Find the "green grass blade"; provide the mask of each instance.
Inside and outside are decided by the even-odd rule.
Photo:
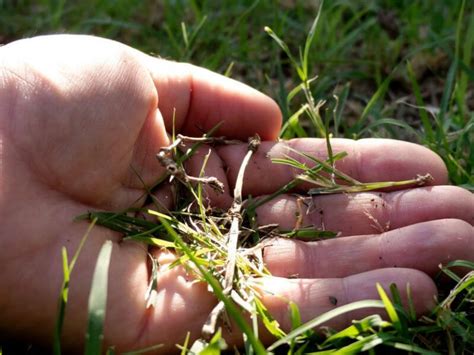
[[[295,137],[295,136],[301,138],[307,137],[307,134],[304,129],[301,125],[299,119],[302,114],[305,113],[308,108],[308,105],[303,105],[301,108],[288,118],[288,119],[284,124],[280,132],[280,137],[284,139],[289,139]]]
[[[332,238],[337,236],[337,232],[326,230],[319,230],[312,227],[310,228],[306,228],[296,229],[291,231],[285,232],[287,231],[281,231],[281,237],[293,238],[303,240],[314,240],[319,239]]]
[[[321,325],[334,318],[346,313],[356,310],[366,308],[385,308],[384,302],[377,300],[363,300],[344,305],[327,312],[317,317],[295,329],[288,334],[284,337],[275,342],[267,348],[267,351],[273,351],[278,347],[285,344],[289,344],[294,338],[306,332],[311,330],[316,327]]]
[[[255,303],[257,312],[261,316],[263,324],[270,334],[277,338],[281,338],[281,337],[285,336],[285,334],[280,327],[279,323],[273,317],[263,303],[257,298],[256,297],[254,301]]]
[[[445,267],[445,268],[460,267],[468,268],[472,270],[474,270],[474,262],[466,260],[456,260],[449,262]]]
[[[101,248],[94,271],[91,288],[89,296],[88,309],[88,326],[86,335],[85,350],[85,355],[91,355],[100,354],[102,350],[103,330],[106,310],[108,279],[108,273],[113,245],[112,241],[106,241]]]
[[[465,0],[462,0],[460,10],[458,14],[458,17],[456,26],[455,47],[455,56],[456,58],[460,58],[461,37],[461,33],[463,26],[463,21],[465,6]]]
[[[286,99],[287,104],[289,105],[295,96],[299,93],[304,90],[305,86],[305,85],[309,85],[319,78],[316,75],[315,77],[308,79],[306,83],[302,83],[298,85],[289,92]]]
[[[447,113],[449,104],[453,90],[457,70],[458,66],[458,60],[459,59],[455,58],[448,71],[446,82],[441,100],[440,107],[440,111],[438,117],[439,122],[444,122],[446,113]]]
[[[302,71],[298,63],[293,56],[288,46],[270,27],[266,26],[265,25],[264,30],[280,47],[283,50],[290,60],[292,64],[301,76],[302,75]]]
[[[90,233],[98,220],[94,218],[83,236],[75,253],[70,263],[68,261],[67,251],[65,247],[62,248],[63,274],[63,279],[58,302],[58,311],[56,319],[53,341],[53,352],[57,355],[61,354],[61,340],[62,328],[64,320],[66,307],[68,300],[68,295],[70,279],[70,276],[73,270],[77,260]]]
[[[362,352],[367,351],[376,347],[384,342],[383,338],[381,338],[379,334],[375,334],[364,337],[346,346],[341,347],[336,350],[332,350],[331,352],[316,352],[308,353],[308,355],[313,354],[317,355],[333,353],[334,354],[343,355],[356,354]]]
[[[418,83],[412,66],[408,60],[407,65],[407,71],[408,77],[411,83],[416,102],[416,104],[419,108],[419,115],[424,131],[426,137],[425,141],[432,144],[434,143],[434,135],[432,125],[429,118],[427,111],[425,108],[425,104],[422,96],[420,87]]]
[[[341,126],[344,109],[345,106],[349,95],[351,85],[352,84],[349,83],[345,84],[342,90],[339,94],[340,95],[335,95],[336,99],[336,106],[334,110],[333,116],[334,128],[334,135],[338,137],[339,131],[339,127]]]
[[[409,353],[416,353],[426,355],[440,355],[440,353],[435,351],[431,351],[420,347],[416,345],[397,342],[391,341],[387,341],[386,344],[394,348],[395,349],[397,349],[405,351]]]
[[[369,115],[372,111],[377,103],[384,97],[390,83],[394,75],[394,71],[392,71],[389,76],[385,79],[377,90],[371,98],[364,109],[359,119],[356,124],[352,130],[354,137],[360,137],[360,131],[364,125],[366,120],[367,120]]]
[[[289,306],[290,314],[290,318],[292,326],[292,329],[297,329],[302,323],[301,319],[301,315],[298,307],[297,304],[291,301],[290,300]]]
[[[391,118],[382,118],[368,125],[363,129],[359,131],[359,135],[362,136],[366,133],[369,132],[375,128],[381,126],[397,126],[403,128],[414,135],[415,137],[419,138],[420,136],[419,132],[418,132],[412,127],[407,123],[404,121],[399,120]]]
[[[63,283],[61,289],[58,308],[58,313],[56,321],[54,337],[53,344],[53,352],[57,355],[61,354],[61,344],[60,340],[65,313],[66,306],[68,298],[69,285],[70,277],[70,271],[66,247],[62,247],[63,273]]]
[[[408,316],[405,311],[402,301],[400,293],[396,284],[391,284],[390,287],[390,291],[393,299],[394,307],[396,307],[396,311],[398,310],[397,314],[399,318],[400,325],[401,335],[405,337],[405,338],[408,337],[408,326],[407,322]]]
[[[392,302],[388,296],[385,291],[379,283],[378,284],[377,282],[376,287],[381,299],[385,306],[386,311],[391,321],[396,329],[401,332],[402,331],[401,326],[400,320],[395,308]]]
[[[473,56],[474,36],[474,16],[471,14],[468,26],[466,32],[466,36],[464,39],[462,63],[462,67],[470,68]],[[459,81],[457,87],[457,92],[456,92],[458,104],[461,110],[461,115],[463,112],[466,104],[467,88],[468,90],[469,76],[464,69],[460,74]],[[458,29],[462,29],[462,21],[458,21]],[[462,40],[457,37],[457,42]],[[463,9],[464,7],[464,1],[463,3]]]
[[[173,249],[177,246],[172,242],[158,238],[153,237],[137,236],[130,236],[132,237],[127,237],[123,238],[123,241],[130,240],[131,240],[147,244],[148,245],[161,248],[169,248]]]
[[[417,317],[416,310],[412,294],[411,286],[408,282],[406,292],[407,290],[408,309],[408,316],[410,321],[412,322],[416,321]]]
[[[163,347],[165,345],[161,344],[157,344],[149,347],[133,351],[121,353],[123,355],[134,355],[147,354],[153,351],[155,351]],[[187,339],[189,339],[188,337]]]
[[[164,226],[177,245],[179,245],[183,251],[195,265],[205,280],[209,285],[218,299],[224,303],[227,311],[236,324],[240,329],[248,338],[249,342],[251,343],[256,354],[261,355],[266,354],[265,349],[259,339],[255,337],[251,328],[247,323],[240,311],[231,299],[225,296],[221,286],[217,280],[204,268],[186,244],[171,226],[166,219],[159,217],[160,221]]]
[[[188,35],[186,27],[186,24],[183,22],[181,22],[181,31],[183,40],[185,47],[186,51],[189,47],[189,42]]]
[[[322,12],[322,8],[324,4],[324,1],[321,1],[319,7],[317,14],[312,24],[307,36],[304,47],[304,51],[302,61],[302,65],[304,77],[300,79],[302,79],[302,81],[307,81],[308,77],[308,71],[309,63],[308,61],[310,49],[314,39],[318,23],[319,23],[320,16]]]
[[[330,336],[326,339],[322,345],[323,346],[333,343],[337,340],[344,338],[350,338],[354,339],[363,334],[364,333],[374,331],[374,328],[380,328],[378,329],[386,328],[392,325],[388,322],[383,320],[380,315],[371,315],[361,320],[355,321],[354,320],[354,324]]]

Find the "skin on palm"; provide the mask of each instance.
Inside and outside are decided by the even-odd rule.
[[[277,137],[282,115],[271,99],[245,85],[191,65],[158,60],[115,42],[87,36],[53,36],[20,41],[0,48],[0,136],[2,143],[0,255],[4,263],[0,276],[3,286],[0,292],[1,332],[13,336],[29,335],[29,340],[47,342],[51,339],[61,281],[61,247],[65,245],[72,256],[88,225],[83,222],[73,222],[73,218],[91,209],[117,210],[143,203],[143,181],[150,186],[163,172],[155,158],[156,151],[168,144],[174,115],[177,130],[185,134],[199,136],[222,121],[218,134],[243,140],[256,133],[269,142]],[[332,245],[277,242],[265,248],[266,262],[277,275],[289,276],[282,271],[291,267],[298,273],[299,280],[272,278],[262,281],[262,295],[269,308],[283,323],[287,322],[287,297],[296,301],[304,311],[306,319],[335,306],[327,298],[335,295],[341,303],[375,296],[375,280],[387,285],[396,281],[402,288],[408,281],[412,284],[419,312],[432,306],[436,289],[427,274],[411,269],[393,269],[371,270],[394,265],[372,262],[350,271],[346,265],[357,264],[374,254],[375,240],[390,241],[396,233],[419,250],[428,247],[416,239],[413,228],[432,230],[435,236],[427,260],[414,262],[400,253],[402,244],[385,248],[384,258],[399,258],[399,266],[432,272],[434,264],[448,259],[442,252],[448,243],[443,236],[447,230],[461,242],[451,249],[449,259],[464,257],[472,239],[472,196],[457,188],[433,187],[402,192],[387,192],[383,199],[391,207],[392,230],[381,236],[371,229],[369,221],[354,224],[363,209],[369,207],[370,194],[355,195],[350,201],[341,195],[314,199],[315,205],[333,206],[325,216],[326,227],[344,231],[347,237],[334,240]],[[158,306],[146,310],[144,296],[148,281],[147,249],[141,244],[121,241],[117,233],[98,227],[92,231],[73,272],[63,340],[68,349],[78,350],[82,346],[87,314],[87,300],[93,268],[101,245],[110,238],[114,241],[109,279],[105,342],[122,351],[166,342],[165,352],[183,341],[187,330],[198,337],[203,323],[216,301],[203,284],[197,283],[182,268],[166,269],[174,255],[164,251],[152,250],[160,262]],[[335,148],[351,153],[339,167],[363,181],[403,179],[430,172],[438,184],[446,183],[446,171],[439,158],[424,148],[406,143],[391,141],[362,141],[357,143],[335,140]],[[268,194],[291,178],[295,171],[271,164],[268,156],[287,152],[284,143],[264,142],[246,172],[244,192],[256,196]],[[227,188],[225,195],[207,194],[211,204],[226,208],[232,200],[230,193],[246,147],[242,145],[223,147],[213,151],[206,173],[221,178]],[[284,222],[292,225],[294,218],[294,195],[284,195],[258,210],[260,223]],[[324,158],[323,142],[316,140],[301,140],[288,143],[298,149]],[[410,212],[410,199],[417,200],[423,194],[428,206],[424,214]],[[187,163],[191,175],[198,175],[206,148]],[[344,256],[344,262],[333,264],[332,253]],[[318,271],[323,264],[335,266],[325,273]],[[317,226],[317,218],[308,214],[308,222]],[[351,243],[359,245],[357,253],[350,253]],[[342,214],[347,220],[337,223],[337,216]],[[308,269],[308,259],[316,265]],[[157,197],[166,200],[166,193]],[[450,209],[441,207],[448,202]]]

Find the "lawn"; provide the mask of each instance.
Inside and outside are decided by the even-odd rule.
[[[176,0],[141,1],[136,0],[70,1],[59,0],[17,1],[0,0],[0,43],[4,44],[20,38],[49,33],[79,33],[92,34],[118,40],[145,52],[169,59],[188,62],[205,67],[249,84],[274,98],[279,104],[284,116],[284,128],[281,133],[282,138],[322,136],[328,126],[331,136],[348,138],[381,137],[408,140],[425,145],[439,154],[447,165],[451,182],[474,191],[474,2],[467,0],[422,1],[392,0],[324,1],[305,66],[308,77],[302,78],[285,49],[298,61],[321,2],[291,0],[269,1],[224,0],[220,1]],[[333,335],[330,342],[309,336],[292,345],[292,351],[344,349],[344,354],[366,349],[380,354],[389,348],[418,353],[474,353],[473,277],[462,280],[447,270],[453,281],[447,289],[443,283],[439,307],[430,315],[421,320],[414,319],[408,310],[400,310],[395,290],[394,307],[386,324],[377,318],[366,319],[340,336]],[[309,93],[316,103],[326,101],[319,112],[320,127],[310,113],[299,110],[308,101],[303,94],[294,90],[305,80],[310,80]],[[394,305],[385,299],[387,311]],[[473,263],[463,263],[472,269]]]

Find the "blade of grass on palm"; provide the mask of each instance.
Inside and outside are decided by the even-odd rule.
[[[62,285],[59,299],[58,312],[56,320],[54,336],[53,345],[53,351],[55,355],[61,354],[61,344],[60,340],[65,313],[66,306],[68,298],[68,294],[70,277],[70,272],[67,251],[65,247],[62,248],[63,272],[63,281]]]
[[[302,182],[298,181],[300,180],[294,179],[275,192],[262,198],[256,199],[252,201],[254,201],[253,205],[249,206],[247,206],[247,209],[249,209],[253,211],[257,208],[263,205],[272,200],[276,197],[289,191],[294,189],[295,188]]]
[[[133,351],[132,351],[121,353],[123,355],[134,355],[147,354],[151,352],[155,351],[163,347],[165,345],[161,344],[157,344],[149,347]]]
[[[334,174],[338,178],[347,182],[354,184],[359,184],[360,182],[346,174],[340,171],[336,168],[330,163],[331,159],[334,163],[335,162],[349,155],[345,152],[340,152],[335,155],[333,155],[325,161],[319,159],[309,154],[295,150],[295,149],[290,148],[290,152],[291,151],[312,161],[322,166],[323,170],[330,174]]]
[[[302,179],[299,176],[294,179],[279,189],[275,192],[262,198],[254,200],[253,204],[246,207],[252,211],[253,211],[257,208],[272,200],[276,197],[287,192],[292,190],[302,183]],[[323,168],[321,164],[305,171],[312,173],[318,171]],[[342,159],[346,153],[344,152],[340,152],[333,156],[333,159],[336,160]],[[282,160],[276,159],[276,161],[285,164],[286,160]],[[290,164],[293,164],[295,160],[290,157]]]
[[[313,240],[327,238],[332,238],[338,235],[336,232],[325,230],[318,230],[314,228],[307,228],[303,229],[299,229],[287,232],[283,231],[281,233],[281,237],[294,238],[302,240]]]
[[[70,279],[70,275],[74,268],[78,258],[89,235],[98,220],[94,218],[88,227],[80,242],[78,247],[69,264],[66,248],[62,247],[63,273],[63,281],[58,302],[58,314],[56,319],[53,343],[53,351],[55,355],[61,354],[61,338],[63,322],[64,322],[65,311],[68,299],[68,295]]]
[[[129,236],[131,237],[126,237],[122,239],[124,241],[131,240],[142,243],[152,246],[160,248],[168,248],[175,249],[176,245],[172,242],[162,239],[153,237],[139,236]]]
[[[351,193],[362,192],[385,189],[386,188],[397,187],[420,186],[424,184],[431,179],[432,179],[430,175],[426,175],[414,179],[399,181],[378,182],[372,183],[361,183],[357,185],[352,186],[340,185],[333,188],[317,188],[311,189],[307,192],[311,195],[325,194],[342,193]]]
[[[102,246],[98,256],[93,276],[88,305],[88,324],[85,345],[85,355],[91,355],[100,354],[101,352],[103,336],[103,329],[105,317],[107,300],[108,273],[113,245],[112,241],[108,240]]]
[[[208,284],[210,285],[217,298],[224,303],[227,311],[240,329],[248,338],[252,345],[256,354],[262,355],[266,354],[265,349],[259,339],[255,337],[250,326],[249,326],[241,313],[232,300],[224,295],[223,291],[218,281],[206,270],[202,266],[193,253],[184,242],[181,238],[165,219],[160,218],[161,223],[162,223],[173,238],[176,244],[178,244],[184,252],[194,264]]]
[[[378,315],[371,315],[361,320],[355,321],[354,324],[328,337],[321,345],[322,347],[329,345],[337,340],[345,338],[350,338],[354,339],[359,336],[369,331],[371,332],[374,331],[374,328],[385,328],[391,326],[391,323],[385,321]]]
[[[281,328],[279,323],[275,320],[268,310],[261,301],[256,297],[254,301],[256,306],[257,311],[260,316],[263,323],[268,332],[277,338],[281,338],[286,335]]]
[[[379,300],[363,300],[344,305],[327,312],[305,323],[301,326],[287,334],[284,338],[280,339],[267,348],[268,351],[273,351],[278,347],[285,344],[289,344],[292,339],[314,328],[323,324],[332,319],[341,315],[355,310],[367,308],[385,308],[384,303]]]
[[[318,173],[320,170],[324,171],[341,179],[352,184],[360,184],[358,181],[336,169],[333,165],[329,164],[330,158],[325,161],[322,161],[308,154],[291,149],[290,150],[295,152],[299,155],[309,159],[317,164],[313,168],[308,168],[306,165],[291,157],[283,158],[278,158],[272,159],[273,163],[289,165],[303,171],[296,179],[309,182],[311,183],[314,179],[316,183],[323,186],[331,187],[335,187],[335,183],[330,179]],[[347,152],[340,152],[331,156],[333,163],[347,156]]]
[[[156,227],[156,223],[151,222],[143,219],[130,216],[126,214],[129,211],[119,212],[93,211],[86,214],[76,217],[76,220],[82,220],[87,219],[91,220],[96,219],[96,224],[100,225],[119,232],[126,234],[137,234],[142,232],[146,230],[152,229]]]

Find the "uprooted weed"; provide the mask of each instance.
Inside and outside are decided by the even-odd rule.
[[[203,176],[209,154],[204,159],[200,175],[196,177],[186,174],[184,163],[202,143],[223,144],[232,144],[236,143],[221,137],[213,138],[208,135],[196,139],[179,135],[170,146],[162,149],[157,155],[159,163],[166,168],[166,176],[159,181],[172,183],[180,194],[176,200],[179,204],[174,210],[164,212],[158,208],[129,210],[119,213],[98,211],[90,212],[82,217],[123,234],[123,239],[139,241],[155,248],[166,248],[174,251],[177,258],[169,267],[182,266],[198,280],[208,283],[218,298],[218,302],[203,325],[200,339],[191,346],[190,351],[195,354],[208,347],[214,347],[221,334],[219,327],[229,327],[231,318],[245,335],[246,349],[259,353],[266,352],[258,339],[258,324],[263,324],[279,341],[275,347],[285,343],[303,349],[311,344],[310,340],[315,336],[308,328],[303,332],[295,325],[296,335],[287,335],[261,302],[261,294],[254,280],[270,274],[263,261],[263,240],[275,237],[315,240],[334,237],[338,232],[297,224],[293,230],[280,230],[277,225],[257,226],[255,219],[255,209],[283,193],[290,192],[302,182],[313,184],[314,188],[309,191],[310,195],[333,193],[347,193],[368,191],[395,186],[423,185],[430,180],[430,176],[418,176],[410,180],[394,182],[364,183],[357,181],[336,168],[336,162],[348,155],[343,152],[331,155],[324,161],[303,153],[294,151],[296,157],[275,158],[274,163],[285,164],[300,170],[293,180],[274,193],[264,198],[243,200],[242,187],[246,166],[261,143],[257,136],[249,140],[248,151],[241,164],[235,186],[233,204],[227,212],[205,205],[204,188],[208,187],[221,192],[223,184],[214,177]],[[152,269],[149,285],[145,297],[148,307],[154,306],[155,298],[159,288],[157,263],[150,254]],[[362,302],[339,310],[336,314],[352,307],[384,306],[380,303]],[[300,324],[297,306],[291,305],[295,324]],[[246,323],[244,314],[252,320],[251,328]],[[388,325],[377,318],[377,322]]]

